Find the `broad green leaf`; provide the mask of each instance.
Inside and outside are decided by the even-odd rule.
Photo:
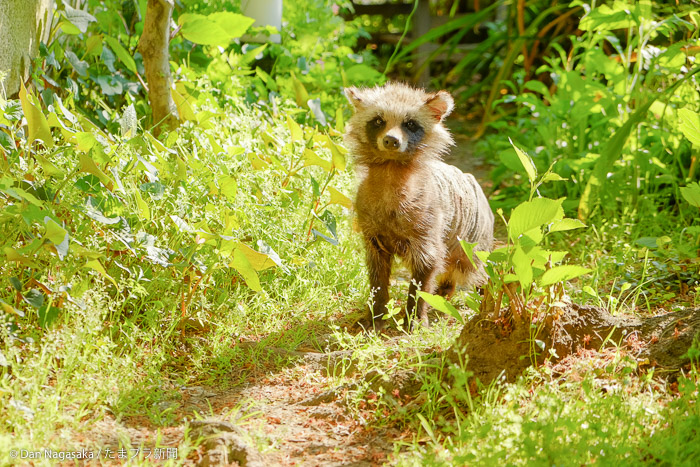
[[[381,81],[382,74],[373,67],[363,64],[357,64],[345,69],[345,75],[349,84],[358,85],[367,83],[368,84],[373,84]]]
[[[0,307],[4,312],[14,314],[20,317],[24,317],[25,316],[23,312],[15,308],[1,299],[0,300]]]
[[[180,157],[176,157],[177,171],[176,170],[177,180],[182,182],[187,180],[187,167],[185,163]]]
[[[222,27],[208,17],[203,15],[187,13],[179,16],[178,22],[181,27],[180,33],[188,40],[196,44],[222,46],[227,46],[233,37]]]
[[[510,138],[508,139],[515,150],[517,155],[525,170],[531,183],[534,182],[537,175],[537,171],[535,166],[530,157],[526,154],[514,144]]]
[[[693,206],[700,208],[700,186],[697,181],[689,184],[685,187],[681,187],[680,190],[681,194],[686,201]]]
[[[330,204],[338,204],[343,206],[348,209],[352,209],[352,201],[346,196],[333,187],[329,185],[330,200]]]
[[[118,40],[114,38],[109,36],[105,36],[104,39],[105,41],[114,52],[121,62],[123,62],[127,69],[136,74],[137,70],[135,62],[133,58],[125,48],[120,44]]]
[[[139,190],[133,190],[139,213],[141,219],[147,221],[151,219],[150,209],[147,203],[145,202],[140,194]]]
[[[102,53],[103,47],[103,37],[103,34],[93,35],[87,39],[86,45],[85,56],[98,56]]]
[[[171,94],[176,105],[178,112],[181,121],[190,121],[197,122],[196,114],[191,104],[194,99],[187,93],[183,83],[177,83],[175,89],[171,89]]]
[[[552,181],[564,181],[568,180],[568,178],[564,178],[559,175],[559,174],[551,172],[545,174],[542,178],[542,183],[544,183]]]
[[[64,11],[63,16],[73,25],[78,29],[80,33],[85,33],[90,23],[97,21],[95,17],[85,11],[73,8],[65,2],[63,3]]]
[[[40,267],[34,262],[32,260],[21,254],[15,249],[10,247],[5,247],[3,250],[6,256],[8,261],[12,261],[21,263],[27,266],[37,269]]]
[[[21,188],[13,187],[12,191],[18,196],[23,199],[36,206],[42,207],[44,203],[32,194],[28,192]]]
[[[106,175],[96,164],[91,157],[84,153],[81,153],[79,156],[81,171],[95,175],[102,183],[108,190],[112,191],[114,183],[111,178]]]
[[[259,154],[249,153],[247,156],[254,170],[262,170],[268,167],[269,163],[261,158]]]
[[[217,12],[209,15],[207,18],[217,25],[225,31],[229,37],[229,40],[241,37],[254,23],[255,19],[240,14],[229,12]]]
[[[541,286],[546,286],[561,282],[567,281],[593,271],[590,269],[576,265],[564,265],[554,267],[546,271],[541,277],[539,281]]]
[[[233,260],[229,265],[238,271],[251,289],[258,292],[262,290],[256,270],[254,269],[244,252],[239,248],[235,248],[233,255]]]
[[[346,161],[345,154],[348,152],[344,149],[335,144],[330,136],[326,135],[320,135],[319,141],[321,142],[331,150],[332,158],[332,164],[334,168],[340,171],[344,171],[346,167]]]
[[[107,279],[114,284],[115,287],[119,287],[116,282],[107,272],[104,268],[102,264],[97,259],[93,259],[86,262],[85,267],[92,269],[96,271],[102,275]]]
[[[509,236],[512,240],[516,240],[520,235],[528,231],[548,224],[563,218],[564,214],[561,205],[564,199],[555,200],[544,198],[536,198],[531,201],[522,203],[513,209],[508,225]]]
[[[584,223],[577,219],[564,218],[552,224],[549,230],[549,232],[565,231],[577,229],[587,227]]]
[[[512,260],[513,260],[513,269],[521,285],[523,291],[530,287],[533,279],[532,260],[519,246],[515,248]]]
[[[464,324],[464,321],[458,310],[443,297],[438,295],[434,295],[423,291],[418,291],[416,294],[432,307],[437,310],[449,315],[455,318],[460,324]]]
[[[44,220],[46,228],[46,233],[45,237],[49,240],[56,245],[62,243],[68,234],[67,230],[66,230],[51,218],[47,216]]]
[[[64,259],[68,253],[69,243],[69,236],[68,232],[51,218],[47,216],[44,220],[46,227],[46,233],[45,237],[50,240],[55,247],[60,260]]]
[[[61,310],[58,308],[47,304],[38,310],[38,321],[39,325],[43,328],[48,328],[57,318]]]
[[[97,144],[97,140],[95,136],[90,132],[80,132],[73,135],[73,139],[76,144],[76,149],[82,152],[87,153]]]
[[[24,115],[27,121],[28,131],[27,143],[32,144],[36,139],[41,140],[46,147],[51,148],[54,146],[53,138],[47,120],[42,111],[40,105],[37,100],[32,94],[28,93],[23,83],[20,83],[19,97]]]
[[[292,141],[297,142],[304,142],[304,138],[302,129],[297,122],[292,119],[288,114],[286,117],[287,125],[290,131]]]
[[[690,140],[693,145],[700,147],[700,116],[696,113],[687,108],[682,108],[677,112],[681,122],[680,129],[688,140]]]
[[[306,167],[313,165],[319,166],[323,168],[326,172],[330,172],[332,170],[332,166],[331,162],[321,158],[313,150],[306,148],[303,153],[304,165]]]
[[[479,242],[470,243],[465,240],[460,239],[459,242],[462,248],[471,264],[475,267],[474,256],[475,252],[474,250],[478,243]]]
[[[238,186],[235,177],[231,176],[223,176],[218,179],[218,182],[221,193],[227,198],[229,202],[234,202],[236,197]]]
[[[76,35],[81,34],[81,32],[79,28],[74,25],[69,21],[65,20],[63,20],[59,22],[58,26],[63,33],[67,35]]]
[[[309,95],[308,92],[301,81],[297,78],[293,70],[291,73],[296,102],[298,106],[307,108],[308,106]]]
[[[236,246],[236,251],[240,251],[247,259],[252,267],[257,271],[261,271],[271,267],[275,267],[275,262],[267,255],[259,252],[240,242]]]
[[[88,77],[88,67],[89,67],[88,63],[79,59],[76,54],[69,50],[65,52],[65,57],[66,59],[77,73],[82,77]]]
[[[65,174],[62,170],[56,167],[56,166],[43,156],[37,153],[34,156],[37,161],[41,166],[43,170],[46,175],[58,178],[63,178]]]

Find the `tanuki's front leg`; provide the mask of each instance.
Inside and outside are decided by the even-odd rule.
[[[372,321],[375,329],[380,330],[387,324],[386,320],[382,319],[387,312],[386,304],[389,300],[389,288],[390,280],[392,255],[382,247],[375,237],[373,237],[365,240],[366,248],[366,258],[370,282],[371,292],[374,293],[372,311],[371,309]]]

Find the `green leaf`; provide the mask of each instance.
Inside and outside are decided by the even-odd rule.
[[[80,153],[79,158],[81,171],[92,174],[97,177],[108,190],[112,191],[114,183],[96,164],[91,157],[84,153]]]
[[[347,196],[343,194],[333,187],[329,185],[328,189],[330,194],[330,199],[329,204],[338,204],[343,206],[348,209],[352,209],[352,201]]]
[[[261,253],[244,244],[245,243],[238,242],[236,245],[236,251],[240,251],[247,259],[252,268],[256,271],[261,271],[275,266],[275,263],[267,254]]]
[[[39,325],[43,328],[48,328],[56,319],[60,313],[60,309],[56,307],[50,306],[47,304],[38,310],[38,318]]]
[[[475,252],[474,249],[478,244],[478,242],[472,243],[470,243],[465,240],[459,240],[459,242],[461,246],[467,257],[472,265],[472,266],[476,267],[474,261],[474,256]]]
[[[686,201],[693,206],[700,208],[700,186],[697,181],[689,184],[685,187],[681,187],[680,190],[681,194]]]
[[[235,248],[233,255],[233,259],[230,265],[240,273],[243,278],[251,289],[258,292],[262,290],[256,270],[252,266],[245,253],[239,248]]]
[[[63,16],[82,33],[86,33],[89,23],[97,21],[95,17],[85,11],[73,8],[65,2],[63,3],[64,11]]]
[[[561,206],[564,199],[555,200],[544,198],[536,198],[531,201],[522,203],[513,209],[508,225],[509,237],[514,241],[522,234],[533,229],[543,226],[563,218],[564,214]]]
[[[229,12],[217,12],[209,15],[207,18],[217,25],[228,34],[229,40],[241,37],[254,23],[255,19],[240,14]]]
[[[32,268],[39,269],[39,266],[30,259],[20,253],[16,249],[9,247],[4,247],[3,251],[4,251],[8,261],[12,261],[21,263]]]
[[[223,176],[218,179],[218,182],[221,193],[227,198],[229,202],[234,202],[236,197],[238,187],[237,182],[235,177],[231,176]]]
[[[452,305],[443,297],[438,295],[434,295],[426,292],[418,291],[416,294],[432,307],[437,310],[449,315],[455,318],[460,324],[464,324],[464,321],[458,310]]]
[[[297,122],[292,119],[288,114],[286,117],[287,125],[290,131],[292,141],[297,142],[304,142],[304,138],[302,129]]]
[[[62,170],[58,168],[51,162],[39,153],[33,155],[37,161],[41,166],[45,174],[49,176],[58,178],[62,178],[66,174]]]
[[[23,112],[27,121],[28,129],[28,135],[27,142],[30,144],[38,139],[42,141],[46,147],[51,148],[54,146],[53,138],[47,120],[42,111],[39,103],[34,95],[28,93],[22,82],[20,87],[19,96]]]
[[[303,153],[304,165],[306,167],[314,165],[322,167],[326,172],[330,172],[332,170],[332,166],[331,162],[321,158],[313,150],[306,148]]]
[[[586,224],[577,219],[564,218],[552,224],[549,230],[549,232],[565,231],[577,229],[586,227]]]
[[[89,67],[88,63],[79,59],[76,54],[69,50],[65,52],[65,57],[70,64],[77,73],[82,77],[88,77],[88,67]]]
[[[539,281],[541,286],[546,286],[561,282],[570,280],[592,271],[591,269],[576,265],[564,265],[554,267],[546,271],[541,277]]]
[[[334,168],[340,171],[344,171],[346,167],[345,151],[344,147],[343,149],[334,143],[332,139],[328,135],[324,135],[321,139],[330,148],[332,156],[332,164]]]
[[[150,209],[148,205],[144,200],[140,194],[138,190],[133,190],[139,213],[141,219],[147,221],[151,219]]]
[[[125,48],[120,44],[118,40],[114,38],[109,36],[105,36],[104,39],[105,41],[114,52],[117,56],[121,62],[123,62],[127,69],[136,74],[137,70],[135,62],[133,58]]]
[[[186,13],[179,17],[178,22],[181,27],[180,33],[188,40],[194,43],[204,45],[227,46],[233,37],[223,28],[218,24],[205,15]]]
[[[46,228],[46,234],[45,236],[55,247],[60,260],[64,259],[68,253],[69,241],[69,233],[61,226],[48,216],[44,220]]]
[[[515,249],[513,256],[513,269],[521,285],[523,291],[530,287],[533,279],[532,259],[527,255],[524,252],[522,248],[518,246]]]
[[[37,289],[30,289],[23,297],[24,301],[33,307],[38,309],[42,307],[44,303],[45,299],[45,295],[41,291]]]
[[[514,144],[510,138],[508,139],[515,150],[517,155],[525,170],[531,183],[534,182],[537,175],[537,171],[535,166],[533,162],[527,154],[526,154]]]
[[[67,230],[65,229],[52,219],[50,217],[46,216],[44,220],[46,228],[46,233],[45,237],[53,243],[58,244],[62,243],[68,234]]]
[[[86,262],[85,267],[89,268],[96,271],[102,275],[107,279],[114,284],[115,287],[118,287],[116,281],[110,276],[102,265],[97,259],[93,259]]]
[[[295,99],[298,106],[307,108],[308,106],[309,95],[308,92],[301,81],[300,82],[292,70],[291,74],[295,95]]]
[[[681,121],[680,129],[688,140],[695,146],[700,147],[700,116],[696,113],[687,108],[678,109],[678,115]]]

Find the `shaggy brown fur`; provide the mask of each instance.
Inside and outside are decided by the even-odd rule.
[[[366,249],[366,258],[374,300],[372,316],[375,327],[382,328],[387,321],[381,319],[386,312],[393,255],[400,257],[413,273],[406,309],[411,316],[416,310],[419,321],[428,326],[427,305],[421,298],[416,302],[417,289],[450,297],[458,283],[482,284],[486,278],[482,265],[476,257],[474,267],[459,244],[459,239],[478,244],[476,249],[490,251],[493,243],[493,215],[483,192],[473,176],[441,161],[442,156],[455,143],[442,122],[454,108],[453,99],[448,92],[429,93],[398,83],[389,83],[384,86],[367,89],[348,88],[344,91],[356,111],[348,123],[346,141],[357,162],[359,183],[355,206],[358,224],[363,235]]]

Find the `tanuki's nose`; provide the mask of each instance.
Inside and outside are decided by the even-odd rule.
[[[399,148],[399,140],[395,137],[389,135],[385,135],[383,139],[383,144],[385,149],[390,149],[394,150]]]

